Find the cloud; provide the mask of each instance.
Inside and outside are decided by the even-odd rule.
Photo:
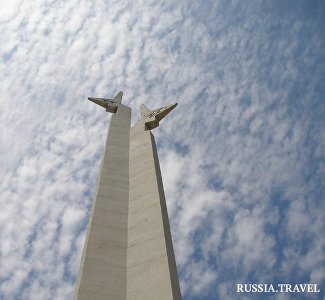
[[[152,109],[177,101],[179,105],[154,132],[157,142],[182,290],[184,299],[238,299],[235,289],[238,282],[309,282],[321,284],[324,280],[324,203],[324,107],[322,103],[324,74],[323,43],[323,5],[300,2],[293,7],[288,4],[232,1],[156,2],[141,1],[125,2],[80,0],[62,4],[56,1],[38,2],[11,1],[0,11],[0,77],[2,96],[0,106],[0,299],[72,299],[92,198],[110,116],[85,100],[89,96],[110,97],[120,90],[124,91],[124,103],[133,107],[133,123],[139,117],[138,107],[142,102]]]

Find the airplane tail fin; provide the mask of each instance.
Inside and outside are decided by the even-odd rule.
[[[149,114],[151,111],[143,104],[141,104],[140,107],[141,117],[145,117],[144,116]]]
[[[120,103],[121,103],[122,98],[123,96],[123,92],[121,91],[114,97],[113,101],[114,100]]]

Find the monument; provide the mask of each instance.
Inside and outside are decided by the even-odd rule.
[[[181,296],[164,193],[155,140],[151,130],[159,126],[159,122],[178,104],[166,106],[152,111],[141,104],[141,118],[131,129],[131,109],[121,103],[123,93],[119,92],[114,99],[87,98],[91,101],[103,107],[109,112],[113,113],[108,132],[87,233],[74,298],[76,300],[121,300],[179,300]]]

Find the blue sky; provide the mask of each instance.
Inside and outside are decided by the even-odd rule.
[[[139,116],[139,105],[144,102],[150,109],[175,102],[180,104],[154,132],[157,142],[182,292],[184,300],[237,299],[306,299],[305,294],[236,294],[236,283],[318,283],[322,293],[308,295],[309,299],[324,299],[325,265],[325,224],[324,183],[325,125],[324,112],[325,52],[324,42],[325,6],[323,1],[101,1],[26,1],[16,0],[3,4],[0,13],[0,179],[0,299],[72,299],[93,194],[110,115],[85,99],[90,96],[99,97],[112,97],[120,90],[124,91],[124,102],[133,108],[133,123]]]

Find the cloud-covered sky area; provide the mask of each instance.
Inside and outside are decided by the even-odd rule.
[[[157,143],[168,208],[181,287],[184,300],[241,299],[325,299],[325,182],[325,4],[322,0],[246,1],[215,0],[187,1],[126,1],[102,0],[40,1],[13,0],[1,1],[0,20],[0,300],[50,299],[67,300],[72,299],[97,177],[110,115],[103,109],[88,101],[87,97],[112,97],[120,90],[124,91],[124,103],[133,108],[133,123],[139,116],[139,104],[144,103],[152,109],[177,101],[179,105],[154,131]],[[316,283],[321,291],[314,294],[236,294],[236,283]]]

